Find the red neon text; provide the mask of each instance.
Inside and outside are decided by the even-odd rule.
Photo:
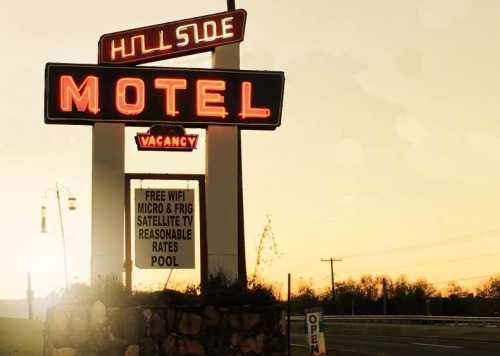
[[[175,117],[180,112],[176,110],[176,89],[187,89],[187,82],[185,79],[167,78],[156,78],[155,81],[155,88],[165,90],[165,112],[167,116],[171,116]]]
[[[158,150],[177,149],[187,149],[191,150],[197,147],[198,135],[160,135],[138,134],[136,137],[136,141],[140,149],[154,149]]]
[[[77,86],[71,75],[62,75],[60,78],[60,100],[59,105],[62,112],[71,112],[73,108],[74,103],[78,111],[83,112],[88,111],[94,114],[99,113],[99,78],[95,76],[87,76],[83,81],[80,86]]]
[[[197,80],[197,115],[204,117],[219,117],[224,119],[227,116],[228,112],[226,111],[224,106],[213,106],[209,105],[210,103],[217,104],[224,104],[224,97],[218,93],[214,93],[214,91],[225,91],[226,85],[225,81],[221,80]]]
[[[240,116],[244,119],[247,118],[268,118],[271,114],[271,110],[268,108],[255,108],[251,106],[252,98],[252,86],[251,82],[242,82],[241,91],[241,104],[242,104]]]
[[[141,115],[155,116],[157,121],[168,118],[174,118],[180,122],[187,118],[196,120],[201,123],[210,118],[212,122],[225,124],[235,120],[252,124],[257,121],[264,122],[272,117],[273,113],[269,105],[262,105],[263,100],[269,101],[267,97],[262,95],[256,96],[256,86],[252,81],[231,82],[221,79],[193,79],[178,77],[164,77],[160,76],[146,79],[131,76],[116,78],[110,94],[103,92],[103,88],[99,88],[99,81],[104,79],[91,75],[86,77],[81,81],[75,81],[74,76],[63,74],[58,79],[60,92],[56,102],[60,112],[71,113],[84,112],[100,118],[104,109],[106,116],[119,114],[134,118],[142,119]],[[114,109],[106,105],[105,109],[98,106],[104,101],[113,103]],[[237,100],[235,104],[227,101]]]
[[[139,78],[122,78],[117,81],[116,88],[116,97],[115,101],[117,110],[121,113],[125,115],[135,115],[140,113],[144,110],[145,102],[145,88],[144,81]],[[134,103],[128,103],[126,96],[127,88],[134,88],[136,95],[136,99]]]

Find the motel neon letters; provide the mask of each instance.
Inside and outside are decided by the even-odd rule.
[[[283,72],[255,71],[236,71],[147,67],[121,67],[86,65],[56,64],[48,63],[46,69],[46,94],[45,117],[46,123],[91,124],[95,122],[121,122],[133,126],[147,126],[157,123],[181,125],[187,127],[205,127],[210,124],[237,125],[242,128],[273,129],[280,125],[284,80]]]

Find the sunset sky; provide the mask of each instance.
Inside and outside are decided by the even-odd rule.
[[[471,287],[481,282],[480,277],[500,272],[500,23],[500,2],[493,0],[368,0],[262,1],[236,0],[236,5],[248,11],[245,41],[241,45],[241,69],[284,70],[286,79],[282,125],[275,131],[245,131],[242,138],[247,264],[249,274],[253,272],[259,236],[270,213],[280,255],[264,267],[263,278],[284,285],[288,271],[297,285],[300,277],[320,288],[330,285],[329,265],[320,258],[343,257],[345,261],[335,264],[337,281],[367,273],[397,276],[404,272],[411,280],[422,276],[442,287],[452,280]],[[0,112],[4,130],[0,144],[0,299],[25,297],[26,273],[31,270],[37,297],[65,285],[55,194],[44,193],[58,182],[77,197],[77,211],[64,211],[71,281],[88,282],[90,273],[91,126],[44,125],[43,120],[44,67],[46,62],[93,63],[97,62],[97,42],[101,34],[224,11],[225,0],[193,1],[88,1],[74,2],[49,0],[25,2],[15,1],[0,4],[0,26],[2,77],[0,84]],[[201,135],[198,150],[192,153],[164,153],[138,152],[132,137],[142,128],[126,129],[126,172],[205,173],[204,130],[187,130]],[[210,68],[210,53],[153,63],[159,66]],[[143,288],[156,288],[169,272],[134,271],[134,285]],[[197,270],[172,273],[173,285],[199,279]],[[40,207],[45,201],[48,207],[48,234],[40,234]],[[144,186],[187,186],[186,182],[163,183],[143,182]]]

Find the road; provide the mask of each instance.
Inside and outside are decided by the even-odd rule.
[[[500,342],[486,342],[439,338],[395,336],[355,335],[334,335],[331,333],[327,334],[327,347],[329,351],[329,355],[352,355],[367,356],[371,355],[384,356],[419,356],[438,355],[461,356],[500,356]],[[292,356],[305,355],[307,350],[306,346],[307,342],[304,334],[300,333],[292,333]]]

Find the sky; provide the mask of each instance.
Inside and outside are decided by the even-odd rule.
[[[306,281],[321,289],[330,283],[329,264],[321,262],[322,258],[336,257],[344,260],[335,264],[336,280],[358,277],[364,273],[385,274],[394,277],[404,273],[412,280],[423,276],[440,287],[453,280],[468,286],[478,285],[483,277],[499,272],[500,236],[500,101],[500,23],[500,3],[495,0],[370,0],[262,1],[236,0],[236,5],[248,11],[245,39],[241,46],[241,69],[284,70],[286,79],[282,125],[275,131],[244,131],[242,141],[247,267],[250,275],[254,269],[258,242],[269,214],[279,253],[274,259],[267,250],[267,263],[262,268],[262,277],[282,287],[289,272],[295,286]],[[0,146],[0,299],[25,297],[26,273],[31,271],[36,295],[44,295],[65,285],[56,201],[53,190],[57,182],[77,198],[77,211],[64,211],[70,281],[88,283],[90,265],[91,127],[43,124],[44,67],[46,62],[97,63],[97,42],[101,34],[224,11],[225,0],[193,1],[97,1],[73,2],[50,0],[42,2],[3,2],[0,6],[0,27],[2,78],[0,82],[0,114],[4,129]],[[204,130],[188,130],[200,135],[199,149],[190,154],[138,152],[132,139],[138,128],[126,129],[126,172],[205,173]],[[134,271],[134,285],[138,288],[158,288],[168,278],[168,271]],[[153,63],[162,66],[210,68],[210,54],[206,53]],[[170,278],[173,286],[198,279],[199,270],[175,271]],[[48,209],[48,234],[40,234],[40,206],[45,203]],[[143,182],[143,186],[168,186],[160,182]],[[185,187],[188,182],[172,182],[173,186]]]

